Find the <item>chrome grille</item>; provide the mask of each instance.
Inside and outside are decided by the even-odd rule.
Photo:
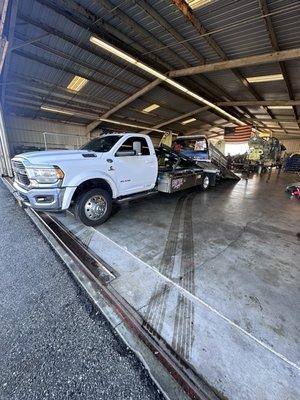
[[[30,181],[27,175],[27,173],[24,164],[20,161],[13,160],[12,163],[13,168],[15,176],[16,181],[21,185],[24,186],[28,186],[30,185]]]

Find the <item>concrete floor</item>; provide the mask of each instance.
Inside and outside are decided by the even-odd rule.
[[[143,365],[129,349],[125,346],[99,311],[95,309],[63,265],[26,215],[0,181],[0,219],[1,223],[0,242],[0,367],[0,400],[39,400],[46,399],[65,400],[138,399],[158,400],[163,398],[154,385]]]
[[[300,399],[299,358],[299,259],[300,201],[289,198],[284,191],[286,185],[297,179],[295,175],[273,175],[254,176],[236,183],[224,182],[207,192],[186,192],[173,195],[160,195],[147,200],[133,202],[116,209],[111,219],[97,229],[85,227],[69,214],[57,216],[61,221],[120,274],[111,284],[144,318],[147,324],[164,338],[180,356],[220,394],[231,400],[262,399],[267,400]]]

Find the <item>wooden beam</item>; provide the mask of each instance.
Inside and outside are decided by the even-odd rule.
[[[99,116],[99,118],[106,119],[112,114],[129,104],[135,100],[139,97],[145,94],[161,83],[161,79],[156,79],[145,86],[138,91],[134,93],[123,101],[104,114]],[[101,121],[98,120],[91,123],[86,127],[88,133],[90,132],[98,126]]]
[[[171,77],[175,77],[186,76],[205,73],[218,71],[246,66],[263,64],[276,62],[300,58],[300,48],[293,49],[284,51],[277,51],[261,55],[258,55],[236,59],[223,61],[210,64],[201,65],[184,69],[170,71],[168,75]]]
[[[179,121],[189,117],[205,111],[209,109],[208,105],[204,107],[201,107],[194,110],[190,112],[183,114],[180,115],[176,117],[165,121],[156,125],[152,126],[150,130],[144,131],[141,133],[147,134],[151,132],[151,129],[156,129]]]
[[[259,100],[261,101],[255,100],[247,100],[243,101],[244,100],[240,101],[222,102],[219,102],[215,103],[219,106],[227,106],[225,107],[231,106],[229,107],[236,106],[295,106],[300,105],[300,100]]]
[[[156,11],[149,1],[143,0],[134,0],[135,4],[141,8],[145,12],[148,14],[158,23],[171,35],[175,38],[177,42],[187,50],[194,56],[196,60],[200,61],[201,64],[204,64],[206,61],[202,54],[194,47],[190,43],[185,40],[185,37],[180,34],[178,30],[173,27],[160,13]],[[164,50],[164,47],[161,48]]]
[[[182,14],[185,18],[196,30],[200,36],[204,35],[203,38],[208,44],[223,61],[227,61],[228,57],[222,49],[213,38],[211,35],[208,35],[208,31],[202,24],[192,11],[191,7],[187,4],[186,0],[171,0],[173,3]],[[256,91],[249,83],[241,73],[236,69],[232,70],[232,72],[238,79],[248,90],[257,100],[261,100],[260,96]],[[266,111],[273,119],[274,117],[273,113],[270,110],[266,108]]]
[[[250,121],[257,122],[263,122],[268,125],[268,123],[273,123],[273,124],[277,122],[283,123],[286,122],[294,122],[299,123],[300,121],[300,119],[294,120],[296,119],[281,119],[277,118],[272,120],[270,119],[264,119],[253,118],[255,119],[250,119]]]
[[[134,3],[151,16],[156,23],[160,24],[162,28],[170,34],[175,40],[174,44],[182,46],[194,56],[201,64],[205,64],[206,60],[202,54],[194,46],[187,42],[185,37],[181,35],[177,29],[176,29],[159,13],[156,10],[149,1],[143,0],[134,0]],[[205,76],[201,75],[196,77],[195,83],[201,85],[201,90],[207,95],[205,96],[211,97],[213,93],[215,97],[225,100],[234,100],[227,91],[220,87]],[[247,113],[250,115],[246,109],[240,110],[238,108],[237,112]],[[189,87],[191,83],[190,80],[186,83]]]
[[[269,8],[266,0],[259,0],[259,4],[261,11],[262,15],[268,15],[264,19],[264,21],[269,37],[273,50],[277,51],[281,51],[278,43],[277,38],[273,25],[271,17],[269,14]],[[279,61],[279,66],[282,74],[284,78],[284,80],[287,90],[290,99],[293,100],[295,99],[287,70],[283,60]],[[294,114],[296,119],[300,118],[299,117],[298,112],[296,107],[293,107]],[[299,126],[300,128],[300,123]]]

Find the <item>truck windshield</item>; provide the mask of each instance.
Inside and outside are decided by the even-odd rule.
[[[83,150],[91,150],[97,152],[107,152],[111,150],[111,149],[117,142],[120,138],[120,136],[116,135],[106,135],[108,136],[103,136],[92,140],[80,148]]]

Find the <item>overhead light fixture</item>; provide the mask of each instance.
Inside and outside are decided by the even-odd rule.
[[[214,0],[187,0],[188,5],[193,9],[197,9],[206,5],[212,2]]]
[[[288,109],[292,110],[293,108],[292,106],[286,105],[287,106],[283,105],[281,106],[268,106],[269,109]]]
[[[158,104],[152,104],[142,110],[144,112],[148,113],[160,107]]]
[[[284,78],[282,74],[275,74],[271,75],[267,75],[259,76],[248,77],[246,78],[249,83],[254,83],[267,82],[274,81],[283,80]]]
[[[87,79],[83,78],[80,76],[75,76],[71,81],[67,87],[67,89],[78,92],[80,90],[85,86],[88,81]]]
[[[239,125],[246,125],[245,123],[227,112],[218,106],[209,101],[193,92],[189,90],[185,87],[172,79],[150,67],[113,46],[102,40],[92,35],[89,40],[96,45],[107,51],[108,51],[126,61],[130,63],[152,75],[189,96],[193,98],[202,103],[203,103],[217,111],[221,114],[225,116]]]
[[[49,106],[40,106],[41,110],[46,111],[57,113],[59,113],[69,115],[74,115],[74,113],[70,111],[60,109],[51,107]]]
[[[185,125],[190,123],[197,120],[195,119],[197,118],[192,118],[188,119],[184,121],[181,122],[182,125]]]

